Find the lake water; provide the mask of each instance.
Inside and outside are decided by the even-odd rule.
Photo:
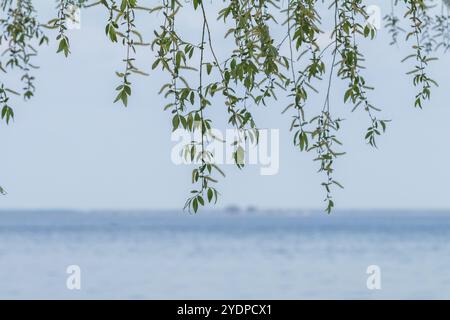
[[[450,212],[336,212],[329,216],[321,212],[256,212],[235,214],[219,212],[205,212],[195,215],[176,212],[77,212],[63,211],[0,212],[0,298],[13,299],[23,298],[56,299],[241,299],[354,299],[413,299],[450,298]],[[66,286],[68,265],[78,265],[81,269],[81,290],[68,290]],[[366,283],[369,276],[366,272],[369,265],[378,265],[381,271],[381,290],[368,290]]]

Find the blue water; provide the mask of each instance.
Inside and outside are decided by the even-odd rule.
[[[450,212],[368,212],[336,212],[330,216],[317,212],[257,212],[236,214],[217,212],[205,212],[195,215],[176,212],[90,212],[48,211],[16,212],[0,212],[0,298],[79,299],[119,298],[132,299],[345,299],[413,299],[450,298]],[[66,286],[68,265],[78,265],[81,269],[81,290],[69,290]],[[381,290],[368,290],[366,283],[368,276],[366,270],[369,265],[378,265],[381,271]]]

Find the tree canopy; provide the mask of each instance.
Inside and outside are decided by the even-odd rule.
[[[330,94],[333,82],[342,80],[346,85],[341,99],[352,106],[352,111],[359,110],[367,114],[367,129],[364,138],[368,145],[377,148],[377,137],[385,132],[389,121],[380,117],[380,110],[370,102],[369,94],[373,89],[364,76],[364,54],[360,48],[363,41],[376,39],[377,29],[370,21],[366,0],[224,0],[214,4],[218,11],[211,11],[211,1],[161,0],[157,1],[131,0],[55,0],[55,19],[40,22],[32,0],[0,0],[0,46],[5,49],[0,58],[0,72],[16,74],[23,86],[14,89],[0,77],[0,101],[1,117],[7,125],[14,119],[14,96],[21,96],[27,101],[35,95],[34,59],[40,47],[55,39],[58,53],[69,57],[72,50],[68,33],[68,24],[76,9],[98,7],[106,11],[105,34],[110,41],[125,48],[122,70],[115,72],[118,79],[114,101],[126,107],[131,103],[133,77],[148,74],[149,67],[137,67],[136,50],[146,50],[155,57],[150,69],[160,69],[166,73],[168,79],[159,92],[168,100],[163,109],[169,113],[173,130],[182,129],[200,134],[201,139],[186,146],[184,156],[196,162],[192,175],[193,189],[185,204],[186,209],[196,212],[208,202],[213,204],[218,200],[217,178],[225,175],[214,160],[214,154],[207,150],[206,145],[215,138],[211,131],[214,123],[208,117],[208,110],[219,101],[225,107],[228,124],[239,132],[234,141],[226,141],[233,146],[233,158],[237,167],[244,168],[245,144],[248,139],[257,143],[259,136],[258,126],[252,115],[252,109],[260,105],[270,106],[279,95],[286,95],[290,101],[283,112],[292,119],[290,127],[294,147],[302,152],[313,152],[323,179],[325,210],[330,213],[334,207],[333,188],[343,186],[334,179],[334,163],[344,152],[338,134],[342,121],[334,112]],[[438,1],[412,0],[391,0],[392,11],[384,17],[384,25],[390,32],[392,45],[402,41],[408,44],[410,52],[403,61],[410,64],[411,85],[415,88],[413,107],[422,108],[437,84],[428,73],[427,66],[434,60],[433,53],[437,51],[446,52],[450,47],[449,0]],[[185,35],[178,17],[185,11],[196,12],[202,18],[191,22],[198,24],[201,31],[198,35]],[[329,10],[333,18],[329,44],[321,45],[318,38],[325,33],[322,10]],[[143,24],[151,16],[160,22],[151,39],[144,39],[139,22]],[[231,52],[218,52],[216,44],[224,39],[234,43]],[[228,28],[224,34],[217,34],[211,27],[211,21],[218,19]],[[312,93],[323,95],[323,104],[319,106],[308,104]],[[325,82],[325,90],[315,89],[320,82]],[[274,32],[275,28],[282,29],[284,33]]]

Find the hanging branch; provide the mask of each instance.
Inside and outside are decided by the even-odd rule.
[[[387,121],[378,119],[378,109],[369,102],[369,92],[373,89],[367,83],[363,71],[364,57],[359,48],[363,39],[375,40],[375,29],[362,23],[368,18],[363,0],[334,0],[328,10],[334,10],[334,23],[330,43],[321,49],[318,38],[322,33],[322,21],[317,10],[323,2],[316,0],[289,0],[286,9],[280,7],[277,0],[227,0],[216,16],[228,28],[223,38],[232,41],[231,51],[217,50],[213,44],[213,31],[209,22],[216,17],[206,10],[204,0],[194,0],[184,7],[181,0],[162,0],[153,8],[140,7],[136,0],[103,0],[88,2],[84,0],[57,0],[57,17],[45,25],[38,22],[31,0],[0,0],[0,9],[3,15],[0,19],[0,43],[7,48],[0,59],[0,72],[19,72],[23,87],[21,93],[26,100],[32,96],[35,90],[32,61],[37,52],[34,45],[46,43],[48,39],[42,31],[43,26],[57,31],[58,52],[68,56],[70,52],[67,21],[74,6],[81,8],[103,7],[107,14],[105,33],[111,42],[120,44],[125,50],[122,70],[116,73],[121,80],[116,92],[115,101],[127,106],[132,92],[131,78],[133,74],[148,75],[135,66],[136,48],[150,46],[156,56],[151,68],[163,71],[169,78],[159,91],[169,101],[164,107],[170,114],[173,131],[181,128],[198,137],[183,149],[182,155],[196,166],[192,173],[192,181],[195,187],[186,203],[186,209],[196,212],[208,202],[217,201],[219,194],[214,184],[218,181],[212,176],[224,174],[215,163],[213,154],[208,149],[208,143],[216,139],[211,132],[212,121],[206,117],[212,104],[225,106],[228,123],[236,130],[237,134],[233,141],[226,141],[233,146],[233,161],[238,168],[243,168],[245,163],[245,143],[259,143],[259,131],[253,116],[254,108],[276,104],[277,95],[286,93],[290,101],[283,112],[293,108],[291,127],[294,146],[301,151],[314,151],[325,180],[322,184],[326,191],[326,211],[330,213],[334,206],[333,186],[343,187],[334,178],[334,161],[345,153],[337,150],[341,144],[337,136],[342,120],[335,117],[336,110],[331,104],[331,89],[335,81],[342,81],[348,85],[343,93],[344,103],[351,102],[353,110],[362,109],[368,116],[370,123],[364,138],[369,145],[377,146],[376,137],[385,131]],[[391,44],[399,45],[400,34],[405,31],[400,24],[406,20],[411,28],[405,40],[413,40],[413,53],[403,60],[414,60],[414,68],[409,72],[413,77],[413,84],[419,90],[415,97],[415,106],[421,108],[431,95],[431,89],[437,83],[428,76],[427,66],[434,59],[429,56],[433,50],[447,51],[450,46],[450,32],[447,6],[442,6],[440,14],[432,16],[431,1],[419,0],[391,0],[391,13],[385,16],[386,26],[392,37]],[[200,44],[189,41],[196,35],[186,34],[175,22],[181,11],[200,16],[201,26]],[[149,44],[144,40],[137,25],[137,11],[144,15],[160,13],[161,24],[154,32],[154,38]],[[14,112],[11,106],[11,96],[16,93],[2,76],[0,83],[0,105],[2,118],[8,123],[14,119]],[[322,81],[326,87],[324,103],[319,110],[309,103],[309,95],[321,93],[314,87]],[[288,29],[280,40],[273,30],[277,28],[279,15],[286,17],[282,25]],[[400,18],[394,14],[397,6],[406,7],[406,17]],[[198,75],[198,86],[192,84],[193,74]],[[283,49],[287,49],[287,56],[282,55]]]
[[[395,14],[395,7],[398,3],[398,0],[391,0],[391,12],[388,14],[384,16],[385,26],[385,27],[391,35],[391,40],[390,45],[398,45],[398,40],[400,33],[405,33],[406,31],[399,25],[401,21],[399,17]]]
[[[414,107],[422,108],[425,100],[429,100],[431,95],[431,86],[437,86],[436,82],[428,76],[426,69],[430,61],[436,60],[436,58],[432,58],[427,56],[423,45],[422,45],[420,36],[422,31],[423,24],[419,17],[420,13],[426,11],[426,6],[423,0],[404,0],[407,4],[407,11],[404,15],[411,21],[411,31],[407,34],[406,41],[408,41],[411,37],[415,43],[412,47],[415,52],[402,60],[404,62],[410,59],[414,59],[416,62],[415,68],[408,72],[408,74],[413,75],[413,85],[419,88],[419,92],[415,95]]]

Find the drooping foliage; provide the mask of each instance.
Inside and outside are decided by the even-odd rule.
[[[241,169],[244,165],[246,140],[257,142],[259,137],[258,126],[252,115],[252,110],[260,105],[270,106],[279,95],[286,95],[290,101],[283,112],[292,118],[291,127],[293,144],[299,151],[315,153],[319,171],[324,175],[323,185],[325,192],[326,211],[330,213],[334,206],[332,188],[343,186],[334,179],[334,163],[343,153],[338,133],[342,120],[334,115],[330,92],[334,81],[343,81],[347,87],[342,93],[342,101],[367,114],[368,128],[364,138],[369,145],[377,147],[377,136],[385,132],[388,121],[379,116],[380,110],[370,102],[369,94],[373,89],[365,78],[363,53],[360,48],[362,40],[375,40],[377,29],[370,22],[366,0],[226,0],[216,2],[197,0],[188,1],[180,0],[104,0],[93,2],[82,0],[56,0],[54,19],[45,23],[38,20],[32,0],[1,0],[0,45],[4,50],[0,62],[0,71],[16,73],[22,83],[22,88],[12,88],[0,78],[0,106],[2,119],[8,124],[14,119],[12,96],[22,95],[28,101],[35,93],[35,83],[33,58],[37,55],[39,46],[46,44],[53,38],[57,43],[57,52],[69,57],[71,49],[67,25],[75,8],[99,7],[106,11],[105,32],[110,41],[124,47],[126,54],[123,60],[123,69],[116,72],[118,79],[114,101],[127,106],[132,95],[133,76],[144,75],[150,67],[137,68],[136,50],[145,50],[155,58],[151,68],[163,70],[167,75],[167,82],[160,91],[168,101],[162,108],[168,112],[174,130],[181,128],[197,134],[201,137],[185,147],[184,156],[197,163],[192,173],[193,189],[184,207],[194,213],[208,202],[217,202],[219,193],[216,187],[217,177],[224,175],[205,145],[216,138],[211,132],[213,125],[207,114],[215,99],[221,99],[228,122],[238,133],[232,143],[234,163]],[[411,53],[403,60],[411,65],[410,78],[415,89],[414,107],[422,108],[436,83],[426,70],[435,51],[446,52],[450,47],[449,1],[392,0],[392,11],[384,17],[384,23],[391,35],[393,45],[402,42],[409,44]],[[187,36],[182,32],[184,24],[177,19],[185,12],[195,13],[202,18],[190,20],[200,29],[200,34]],[[138,16],[142,18],[139,25],[145,25],[145,19],[160,19],[159,27],[153,31],[153,39],[144,39],[137,25]],[[320,12],[325,10],[332,13],[333,18],[329,41],[325,46],[318,41],[326,31]],[[229,53],[218,52],[217,43],[225,39],[232,42],[233,46]],[[211,22],[217,19],[226,26],[226,33],[220,34],[211,29]],[[323,104],[319,107],[308,104],[312,93],[323,95]],[[316,86],[323,81],[327,90],[317,91]],[[273,31],[281,28],[283,33]]]

